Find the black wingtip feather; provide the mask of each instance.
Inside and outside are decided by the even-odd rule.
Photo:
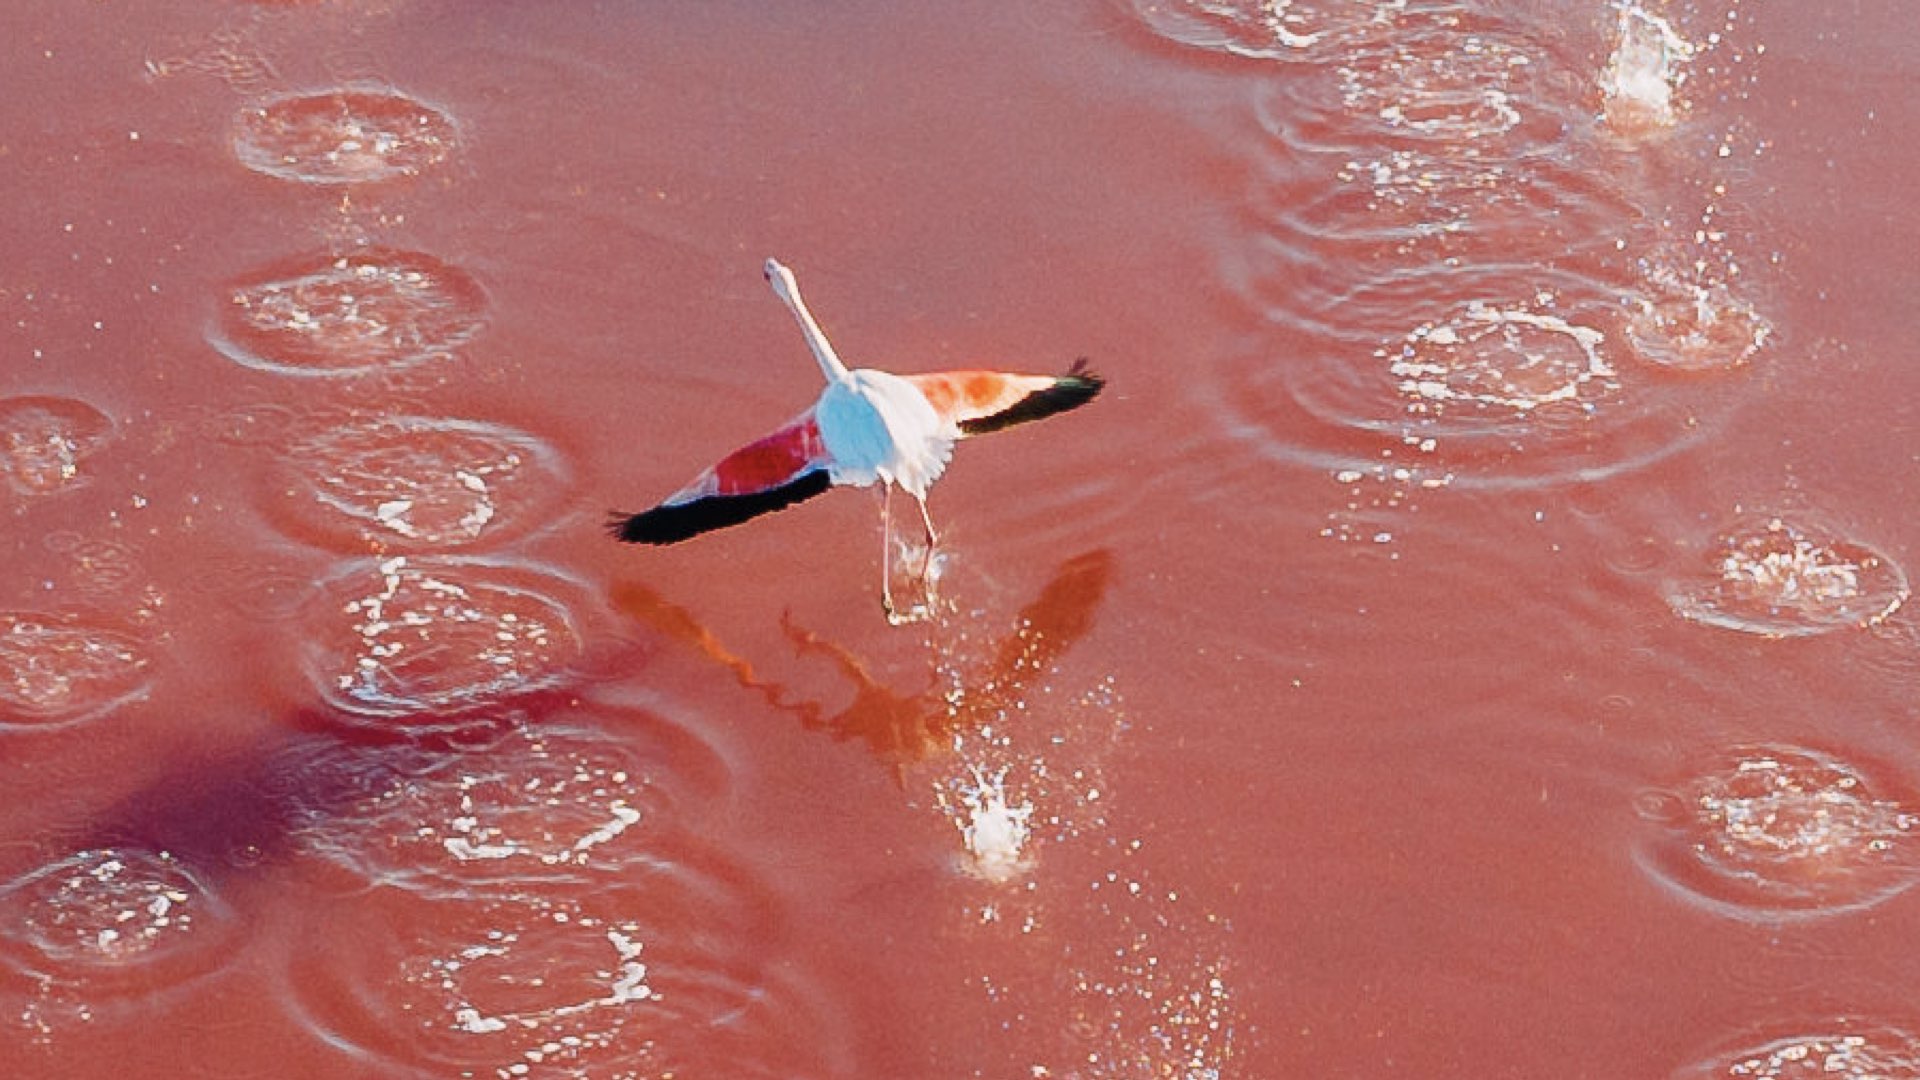
[[[730,496],[711,496],[680,504],[665,504],[641,513],[629,515],[614,512],[607,520],[607,529],[614,538],[623,542],[656,545],[676,543],[706,532],[739,524],[763,514],[779,510],[827,491],[831,486],[831,475],[823,469],[806,473],[784,485],[753,494]]]
[[[1094,399],[1105,385],[1105,380],[1091,370],[1087,359],[1083,357],[1075,360],[1066,374],[1059,377],[1047,388],[1028,395],[1001,412],[960,422],[959,427],[963,435],[975,435],[988,433],[1074,409]]]

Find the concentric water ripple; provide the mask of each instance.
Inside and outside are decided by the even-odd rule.
[[[230,289],[211,343],[235,362],[281,374],[343,376],[402,369],[448,353],[474,336],[480,328],[489,302],[480,286],[466,273],[426,254],[372,248],[351,254],[310,257],[266,269]]]
[[[556,685],[584,652],[576,618],[578,586],[550,573],[508,563],[465,559],[396,557],[382,561],[353,561],[329,577],[297,622],[305,652],[306,667],[318,691],[339,710],[362,717],[389,718],[420,714],[458,714],[512,696]]]
[[[80,485],[87,479],[80,464],[110,439],[115,428],[110,418],[91,405],[77,399],[46,396],[26,396],[0,399],[0,473],[14,491],[27,495],[42,495]]]
[[[1410,412],[1440,417],[1463,411],[1476,416],[1516,416],[1563,404],[1589,412],[1619,387],[1614,372],[1600,354],[1605,334],[1591,326],[1571,323],[1559,315],[1521,304],[1499,307],[1475,299],[1439,323],[1418,325],[1403,338],[1397,351],[1380,353]]]
[[[1131,0],[1132,8],[1147,25],[1166,38],[1193,47],[1258,59],[1283,59],[1304,56],[1315,47],[1368,24],[1390,22],[1396,11],[1405,7],[1404,0],[1307,2],[1300,0]]]
[[[358,184],[416,175],[444,161],[458,146],[455,122],[443,112],[404,94],[382,91],[340,90],[322,93],[284,97],[244,109],[238,116],[233,144],[238,160],[249,169],[282,179],[316,185]]]
[[[1255,59],[1276,60],[1320,60],[1330,53],[1344,53],[1357,41],[1384,39],[1395,34],[1412,37],[1419,26],[1463,26],[1468,14],[1457,3],[1400,0],[1129,0],[1130,6],[1146,25],[1162,36],[1187,46]]]
[[[728,767],[703,740],[633,710],[596,708],[557,719],[517,718],[440,749],[414,742],[372,744],[316,742],[287,764],[302,790],[291,831],[297,848],[333,867],[337,895],[293,962],[289,993],[324,1036],[400,1068],[435,1075],[698,1075],[783,1076],[835,1075],[841,1051],[810,997],[784,983],[768,964],[779,924],[771,894],[752,872],[703,839],[689,821],[723,796]]]
[[[1635,213],[1603,161],[1590,160],[1575,147],[1564,154],[1515,162],[1422,147],[1388,148],[1374,146],[1346,151],[1328,161],[1329,172],[1300,175],[1291,161],[1273,163],[1253,211],[1261,226],[1290,242],[1309,242],[1316,253],[1335,265],[1370,263],[1404,266],[1427,260],[1487,257],[1510,261],[1520,253],[1536,253],[1544,261],[1565,262],[1573,252],[1606,255]],[[1260,289],[1248,290],[1262,308],[1291,299],[1284,287],[1265,297]]]
[[[125,849],[80,850],[0,887],[0,956],[67,1002],[95,1009],[122,998],[128,1005],[161,989],[177,987],[216,969],[231,956],[229,948],[238,923],[217,892],[165,852]]]
[[[1285,100],[1263,105],[1263,115],[1286,125],[1272,130],[1298,148],[1340,151],[1382,143],[1459,154],[1484,161],[1513,160],[1560,144],[1572,127],[1588,122],[1580,105],[1583,87],[1566,64],[1538,39],[1465,8],[1449,5],[1397,12],[1390,17],[1358,24],[1322,55],[1322,77],[1273,80],[1267,89]]]
[[[1706,436],[1740,396],[1739,382],[1663,378],[1742,368],[1769,343],[1773,328],[1739,286],[1736,268],[1709,272],[1721,259],[1669,251],[1686,240],[1671,222],[1647,220],[1654,172],[1634,156],[1633,135],[1682,115],[1688,66],[1698,50],[1659,16],[1624,5],[1603,66],[1572,38],[1457,4],[1343,4],[1338,33],[1315,36],[1308,24],[1331,25],[1287,4],[1136,4],[1149,24],[1177,39],[1257,55],[1309,55],[1259,84],[1258,121],[1274,145],[1255,156],[1259,184],[1249,215],[1252,240],[1224,258],[1223,273],[1269,330],[1200,389],[1224,430],[1253,441],[1263,453],[1348,477],[1384,469],[1395,483],[1515,486],[1599,478],[1646,465]],[[1703,216],[1693,247],[1725,239],[1716,206]]]
[[[541,510],[565,490],[565,470],[554,448],[529,433],[494,424],[433,417],[385,417],[320,431],[293,441],[284,460],[281,507],[293,528],[325,541],[390,550],[443,549],[495,540],[538,519]]]
[[[1606,344],[1613,313],[1612,296],[1576,275],[1514,267],[1405,269],[1347,291],[1324,314],[1324,321],[1298,320],[1298,325],[1322,335],[1332,363],[1300,361],[1286,366],[1293,393],[1311,411],[1344,425],[1399,432],[1411,421],[1434,435],[1469,435],[1484,431],[1518,431],[1547,414],[1585,421],[1621,390]]]
[[[131,592],[144,575],[136,550],[129,544],[106,538],[90,538],[64,529],[44,535],[41,543],[49,550],[64,556],[68,579],[80,593],[95,597],[119,596]]]
[[[1515,267],[1450,268],[1438,266],[1383,276],[1332,301],[1317,315],[1298,314],[1273,355],[1251,354],[1225,360],[1216,373],[1209,406],[1227,414],[1224,429],[1253,440],[1264,454],[1355,475],[1379,467],[1383,454],[1398,455],[1415,483],[1509,486],[1601,477],[1659,459],[1712,430],[1703,420],[1723,415],[1729,388],[1707,383],[1655,383],[1618,365],[1620,295],[1577,275]],[[1299,411],[1320,422],[1320,430],[1299,421]]]
[[[589,889],[482,891],[428,896],[384,889],[338,905],[295,962],[291,985],[312,1021],[332,1039],[401,1067],[444,1076],[471,1070],[502,1077],[559,1071],[567,1075],[720,1075],[753,1077],[830,1075],[841,1052],[805,994],[783,983],[766,964],[772,920],[751,877],[710,860],[705,874],[678,860],[674,850],[657,849],[652,873],[609,877]],[[336,947],[343,936],[354,941],[351,950]]]
[[[1910,595],[1909,583],[1903,568],[1881,552],[1811,521],[1756,515],[1742,518],[1718,537],[1694,575],[1668,584],[1667,600],[1676,613],[1695,622],[1768,637],[1798,637],[1875,624],[1894,614]]]
[[[1641,806],[1655,832],[1641,851],[1643,866],[1657,879],[1694,902],[1739,919],[1813,918],[1868,907],[1907,889],[1920,871],[1920,805],[1910,792],[1835,756],[1797,746],[1750,747],[1668,792],[1649,794]]]
[[[77,616],[55,617],[34,612],[0,612],[0,730],[44,730],[92,719],[145,695],[149,686],[146,648],[136,639],[110,626]]]
[[[416,891],[464,894],[483,884],[578,881],[619,875],[654,859],[655,817],[664,812],[677,822],[719,795],[712,778],[726,774],[711,748],[683,737],[660,743],[656,727],[631,716],[623,718],[620,737],[570,724],[511,725],[491,744],[441,753],[380,747],[307,765],[334,778],[325,788],[358,792],[352,799],[333,798],[305,809],[295,830],[301,847],[369,880],[403,884]],[[639,746],[655,744],[659,755],[642,757]]]
[[[1920,1080],[1920,1039],[1902,1029],[1884,1026],[1835,1024],[1832,1030],[1801,1032],[1735,1049],[1675,1073],[1675,1080]]]
[[[1549,98],[1533,86],[1540,65],[1528,44],[1470,31],[1447,19],[1423,33],[1405,33],[1397,26],[1390,38],[1365,44],[1343,56],[1336,70],[1341,108],[1348,122],[1361,119],[1381,134],[1399,139],[1465,146],[1492,143],[1522,128],[1526,110]],[[1536,138],[1557,139],[1563,129],[1551,116],[1545,116]]]

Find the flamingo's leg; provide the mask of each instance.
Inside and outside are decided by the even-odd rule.
[[[925,550],[920,571],[923,588],[928,608],[932,609],[934,605],[934,584],[931,575],[931,566],[937,541],[936,531],[931,520],[924,496],[916,496],[924,528]]]
[[[891,532],[890,510],[892,483],[883,479],[881,486],[883,556],[882,561],[882,586],[883,608],[889,620],[894,616],[895,610],[890,589],[891,576],[890,567]]]

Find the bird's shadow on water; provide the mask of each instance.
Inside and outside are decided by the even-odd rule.
[[[905,692],[885,683],[857,653],[800,625],[785,612],[779,626],[799,657],[822,659],[852,685],[853,701],[837,711],[797,696],[785,684],[760,677],[749,660],[730,649],[693,614],[642,582],[626,581],[613,586],[614,607],[729,671],[742,688],[755,692],[774,708],[795,717],[806,729],[826,733],[839,740],[860,742],[896,771],[953,744],[957,736],[986,727],[1023,705],[1034,684],[1089,631],[1114,574],[1112,552],[1097,548],[1064,561],[1036,597],[1021,610],[984,659],[970,662],[944,641],[938,625],[930,636],[928,673],[921,688]]]
[[[214,879],[230,882],[283,862],[296,852],[298,832],[350,809],[399,780],[439,768],[465,754],[483,752],[513,730],[541,726],[567,711],[560,694],[550,693],[460,714],[410,716],[387,731],[344,720],[321,706],[285,714],[255,739],[185,756],[112,805],[92,811],[82,820],[38,838],[30,854],[45,857],[77,849],[127,849],[159,852]]]

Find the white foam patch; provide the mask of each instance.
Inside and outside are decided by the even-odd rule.
[[[1727,552],[1720,562],[1722,581],[1762,590],[1778,598],[1781,603],[1823,603],[1853,599],[1859,594],[1861,567],[1849,558],[1801,536],[1792,536],[1787,539],[1788,546],[1754,556],[1746,552]],[[1772,531],[1783,532],[1783,525],[1776,519],[1771,526]]]
[[[641,820],[641,813],[622,802],[616,802],[608,808],[613,820],[582,837],[574,843],[572,850],[577,853],[583,853],[596,846],[611,841]]]
[[[81,460],[99,448],[112,433],[112,421],[91,405],[75,399],[33,396],[0,399],[0,483],[7,483],[20,494],[45,494],[60,490],[82,481]]]
[[[616,929],[608,929],[607,936],[619,957],[620,974],[613,982],[605,1003],[611,1006],[653,998],[653,992],[645,982],[647,969],[638,959],[643,947],[641,943]]]
[[[1304,50],[1311,47],[1320,41],[1323,35],[1317,32],[1301,33],[1294,30],[1290,24],[1298,18],[1290,10],[1293,6],[1292,0],[1264,0],[1258,6],[1258,16],[1260,24],[1277,44],[1290,49]]]
[[[417,538],[420,532],[408,521],[407,516],[413,507],[413,501],[409,499],[384,501],[376,506],[374,516],[379,523],[398,534],[411,538]]]

